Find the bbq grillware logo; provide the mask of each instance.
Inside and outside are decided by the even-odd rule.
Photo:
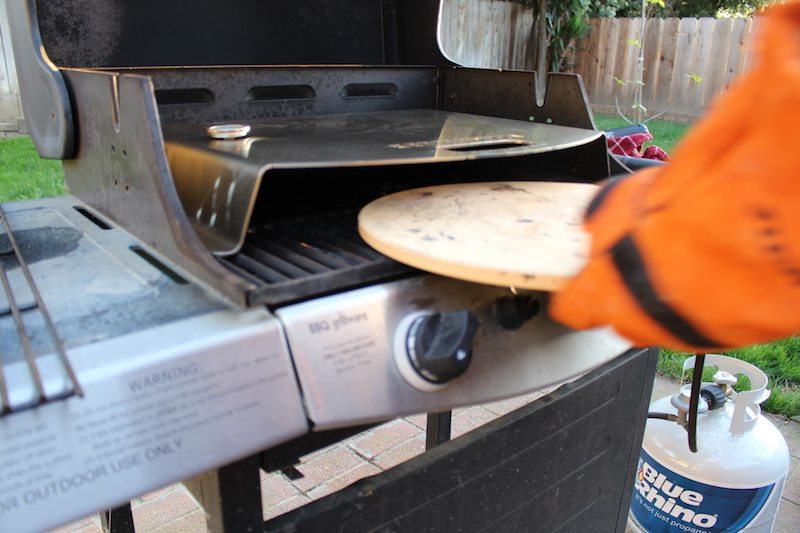
[[[744,489],[732,489],[704,484],[679,475],[664,467],[650,457],[646,452],[642,451],[637,472],[631,509],[633,516],[642,528],[651,533],[662,533],[681,532],[698,533],[739,530],[752,522],[767,502],[774,485]]]

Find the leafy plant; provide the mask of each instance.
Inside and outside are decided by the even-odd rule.
[[[640,39],[634,38],[627,41],[628,45],[638,48],[638,53],[635,72],[636,78],[632,80],[621,80],[615,77],[616,87],[622,87],[629,84],[635,85],[632,95],[632,102],[630,108],[632,112],[632,118],[627,117],[620,107],[619,99],[615,96],[616,109],[621,118],[632,124],[646,122],[664,114],[677,106],[680,102],[676,103],[652,117],[647,117],[648,110],[643,103],[644,76],[645,68],[644,62],[645,52],[643,44],[645,42],[646,34],[650,18],[656,11],[665,9],[667,0],[636,0],[640,4],[641,34]],[[687,74],[688,78],[694,83],[701,84],[704,78],[696,74]]]
[[[759,10],[777,0],[657,0],[654,4],[660,8],[658,15],[665,17],[728,17],[737,16],[744,17],[753,15]],[[603,17],[637,17],[640,12],[640,0],[607,0],[598,2],[590,16]]]
[[[590,30],[589,19],[596,11],[597,0],[516,0],[534,10],[534,21],[532,31],[532,40],[535,44],[534,55],[534,62],[537,75],[537,86],[540,95],[544,93],[547,71],[557,72],[563,70],[565,61],[574,47],[576,40],[586,35]]]
[[[555,1],[547,12],[550,52],[550,71],[557,72],[563,70],[565,60],[569,53],[574,47],[576,40],[585,36],[590,31],[589,17],[592,1],[588,0],[571,0],[561,2]]]

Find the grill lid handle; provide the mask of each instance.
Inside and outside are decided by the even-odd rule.
[[[75,133],[71,103],[67,87],[60,71],[48,58],[41,40],[35,0],[19,0],[5,3],[8,19],[20,91],[20,97],[27,126],[37,151],[42,158],[55,159],[69,159],[73,157],[75,148]],[[2,6],[0,6],[0,16],[2,16]]]

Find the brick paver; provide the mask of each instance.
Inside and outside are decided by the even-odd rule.
[[[202,509],[198,508],[197,509],[173,521],[160,526],[152,530],[152,533],[195,533],[207,531],[205,514]],[[137,532],[139,530],[137,525]]]
[[[426,427],[427,421],[427,415],[423,414],[408,416],[403,419],[407,421],[424,431]]]
[[[362,464],[365,460],[347,446],[341,445],[333,448],[326,453],[315,456],[309,460],[296,466],[297,470],[304,476],[291,482],[302,492],[307,492],[321,484]]]
[[[131,505],[135,524],[138,531],[147,532],[156,530],[160,527],[175,521],[199,509],[199,504],[183,486],[174,487],[160,498],[150,499],[146,501],[133,501]]]
[[[498,418],[498,415],[482,406],[475,406],[467,408],[454,410],[451,421],[451,434],[452,438],[456,438],[489,422]]]
[[[420,434],[399,444],[374,458],[373,463],[384,471],[406,461],[424,452],[425,444],[425,436],[421,432]]]
[[[382,453],[387,451],[401,443],[421,433],[423,430],[419,427],[403,419],[398,419],[361,434],[349,440],[348,446],[366,460],[370,460]]]
[[[363,463],[350,470],[331,479],[319,485],[313,489],[307,492],[307,496],[314,500],[321,498],[348,486],[357,481],[369,476],[382,472],[382,469],[370,463]]]
[[[311,501],[309,497],[303,494],[300,494],[296,496],[269,508],[264,509],[264,517],[265,521],[281,515],[302,506]]]
[[[285,501],[301,494],[298,488],[281,473],[266,474],[262,470],[261,477],[262,507],[266,508],[276,506]]]
[[[339,490],[359,480],[395,466],[424,452],[426,415],[415,415],[389,422],[351,438],[300,458],[300,464],[295,467],[304,477],[291,481],[281,472],[261,474],[262,500],[265,521]],[[144,495],[131,502],[137,531],[141,533],[197,533],[205,531],[205,515],[193,498],[180,483]],[[786,421],[779,417],[768,415],[787,439],[792,457],[792,465],[783,496],[774,533],[796,533],[800,517],[800,424]],[[455,410],[452,423],[453,437],[458,436],[525,405],[549,392],[548,390],[488,404]],[[96,515],[59,529],[57,533],[101,533],[100,522]],[[654,388],[653,398],[658,398],[672,393],[678,386],[674,383],[659,377]]]

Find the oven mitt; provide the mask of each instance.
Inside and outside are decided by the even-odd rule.
[[[800,334],[800,4],[792,3],[768,11],[758,20],[758,62],[738,84],[724,95],[677,149],[671,163],[607,183],[586,211],[585,227],[592,236],[590,259],[585,269],[551,300],[551,317],[575,329],[609,325],[638,346],[654,345],[694,351],[734,347]]]

